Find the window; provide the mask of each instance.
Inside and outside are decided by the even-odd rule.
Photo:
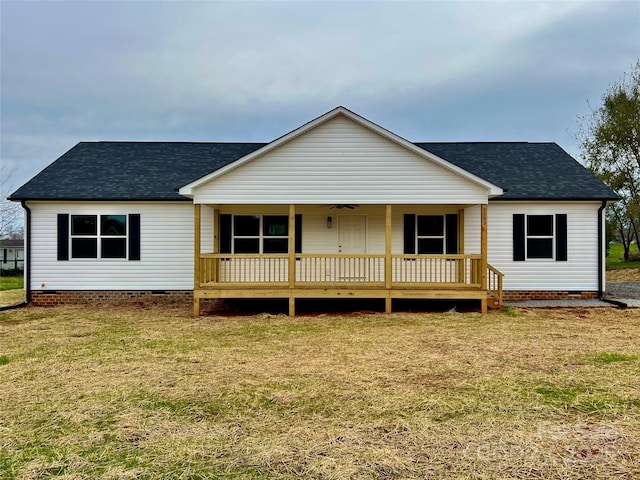
[[[234,253],[260,253],[260,216],[255,215],[251,216],[244,215],[242,216],[233,216],[233,243]]]
[[[288,216],[263,216],[263,253],[288,253]]]
[[[141,261],[141,218],[141,214],[115,215],[71,215],[67,213],[59,213],[57,217],[57,260],[62,261],[67,261],[71,258],[84,258],[127,259],[131,261]]]
[[[71,258],[83,259],[92,258],[114,258],[123,259],[127,258],[127,215],[70,215]]]
[[[445,237],[444,226],[444,215],[416,215],[417,227],[417,233],[416,237],[418,254],[444,254],[444,241]]]
[[[288,215],[242,215],[220,214],[219,221],[220,253],[288,253]],[[295,214],[295,242],[294,249],[295,253],[302,253],[302,215]]]
[[[404,214],[404,254],[430,254],[434,255],[449,254],[458,254],[458,218],[457,214],[436,215],[426,215]]]
[[[527,251],[526,255],[528,259],[553,259],[554,228],[553,215],[527,215],[526,244]]]
[[[567,261],[567,214],[528,215],[522,214],[513,214],[513,261],[520,261],[542,259],[561,261]]]
[[[232,235],[233,253],[288,253],[288,216],[276,215],[233,215],[233,231]]]

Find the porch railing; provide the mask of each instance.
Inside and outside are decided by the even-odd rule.
[[[488,264],[487,273],[487,288],[490,294],[497,302],[497,306],[502,306],[503,302],[503,273],[494,267]]]
[[[268,284],[288,283],[288,254],[201,254],[200,259],[200,284]]]
[[[385,254],[295,254],[295,286],[370,286],[385,287]],[[199,261],[199,283],[203,288],[230,285],[254,286],[261,285],[280,286],[289,285],[289,254],[201,254]],[[446,284],[479,288],[481,284],[481,255],[391,255],[391,283],[395,286],[440,285]],[[488,280],[494,279],[489,272]]]
[[[296,284],[306,284],[329,285],[342,284],[379,285],[384,285],[385,277],[384,271],[385,255],[368,254],[354,255],[344,254],[296,254]]]
[[[417,255],[392,255],[392,283],[397,284],[453,284],[480,287],[480,277],[481,255],[437,255],[433,256]]]

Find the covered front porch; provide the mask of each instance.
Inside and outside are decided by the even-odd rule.
[[[483,314],[490,307],[500,306],[502,302],[502,274],[487,263],[487,205],[466,206],[370,205],[307,205],[235,206],[194,204],[194,316],[200,316],[200,300],[232,298],[283,298],[289,300],[289,315],[295,315],[295,299],[328,298],[377,298],[385,300],[385,311],[390,314],[394,299],[478,300]],[[475,221],[473,249],[479,253],[465,253],[465,225]],[[465,211],[473,212],[465,221]],[[246,253],[254,248],[259,253]],[[320,253],[306,252],[313,248]]]

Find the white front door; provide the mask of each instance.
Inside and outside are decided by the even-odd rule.
[[[364,255],[366,252],[366,216],[362,215],[338,215],[338,252],[343,254],[354,255]],[[366,259],[361,257],[347,257],[345,258],[337,258],[337,273],[339,281],[366,281],[368,277],[369,266]]]
[[[338,215],[338,253],[355,254],[362,254],[366,253],[366,215]]]

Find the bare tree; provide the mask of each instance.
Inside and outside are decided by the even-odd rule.
[[[15,171],[4,172],[0,170],[0,239],[19,239],[23,238],[24,230],[24,218],[22,206],[18,203],[7,200],[7,197],[10,193],[11,183],[11,179]]]

